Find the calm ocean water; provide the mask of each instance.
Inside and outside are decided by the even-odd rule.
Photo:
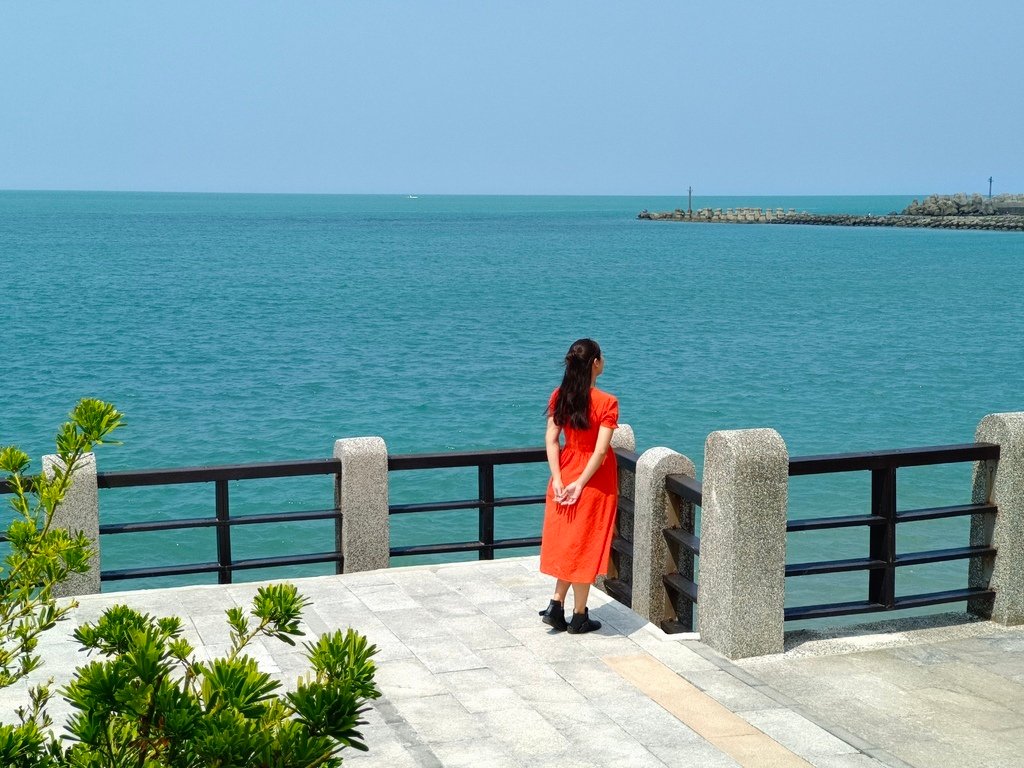
[[[338,436],[381,435],[394,453],[540,445],[546,398],[560,378],[560,359],[571,340],[587,334],[601,341],[609,362],[601,386],[619,396],[623,421],[634,426],[640,450],[666,444],[701,463],[705,436],[714,429],[772,426],[781,432],[793,455],[968,442],[985,413],[1024,409],[1023,238],[1015,233],[745,225],[697,225],[636,221],[637,211],[685,207],[685,198],[306,196],[0,192],[0,304],[6,344],[0,390],[0,443],[16,443],[36,455],[52,450],[52,434],[74,402],[86,394],[114,402],[128,417],[121,447],[100,450],[101,470],[325,457]],[[104,491],[101,500],[104,521],[212,515],[213,487]],[[202,532],[105,538],[104,568],[214,558],[213,534]],[[332,501],[328,480],[244,482],[232,490],[233,514],[324,508]],[[793,515],[851,514],[867,508],[869,478],[859,475],[793,480]],[[901,509],[969,501],[970,469],[965,466],[901,471]],[[694,206],[780,206],[818,212],[887,213],[911,201],[901,197],[694,198]],[[308,551],[310,538],[329,535],[330,528],[297,524],[236,530],[236,557]],[[449,512],[394,520],[394,539],[402,543],[470,538],[472,514]],[[475,475],[456,471],[397,477],[395,500],[472,498]],[[791,536],[790,561],[863,555],[867,531]],[[791,579],[789,603],[862,598],[866,575]],[[901,552],[965,542],[966,520],[919,523],[900,528]],[[900,569],[899,592],[909,594],[963,581],[963,563]],[[499,495],[541,492],[543,467],[498,472]],[[500,513],[499,535],[538,531],[540,510],[515,508]]]

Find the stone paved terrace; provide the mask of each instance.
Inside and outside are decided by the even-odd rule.
[[[601,631],[581,637],[552,632],[536,615],[549,596],[551,581],[537,572],[537,559],[531,558],[400,568],[294,581],[312,602],[305,614],[308,635],[353,625],[379,646],[377,681],[383,693],[368,715],[368,754],[349,751],[344,764],[355,767],[510,766],[638,766],[815,766],[841,768],[876,766],[1016,766],[1024,763],[1024,630],[977,622],[882,631],[868,627],[831,639],[808,633],[790,634],[787,653],[732,663],[709,650],[692,635],[666,635],[602,593],[592,592],[591,613],[605,623]],[[222,653],[228,639],[222,611],[234,603],[248,605],[257,584],[242,584],[114,593],[80,598],[80,608],[44,640],[45,672],[62,682],[83,658],[70,640],[71,624],[95,619],[105,607],[123,601],[155,614],[189,617],[189,637],[205,653]],[[298,649],[270,643],[254,647],[253,656],[288,684],[307,669]],[[0,692],[0,719],[24,701],[24,685]]]

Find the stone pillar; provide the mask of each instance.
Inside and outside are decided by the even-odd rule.
[[[100,574],[99,511],[96,459],[92,453],[82,456],[72,476],[72,481],[63,501],[56,508],[52,523],[52,527],[67,529],[72,535],[82,532],[89,539],[92,552],[89,561],[89,570],[85,573],[73,573],[53,590],[56,597],[65,597],[100,593]],[[57,455],[45,455],[42,460],[43,472],[51,478],[56,466],[64,466]]]
[[[595,583],[598,588],[605,592],[605,580],[610,579],[619,579],[630,573],[633,566],[626,556],[613,551],[610,558],[609,570],[607,577],[598,575]],[[628,451],[635,451],[635,438],[631,426],[627,424],[620,424],[613,434],[611,445],[612,449],[620,449]],[[634,497],[634,477],[632,472],[625,469],[620,466],[618,470],[618,489],[620,497],[631,501]],[[624,513],[620,510],[615,523],[615,533],[628,540],[632,540],[633,521],[631,516]]]
[[[344,556],[344,572],[352,572],[386,568],[389,564],[388,459],[385,441],[379,437],[356,437],[336,440],[334,448],[334,457],[341,460],[341,474],[336,483],[335,500],[341,515],[341,524],[336,529],[336,545]]]
[[[972,558],[969,569],[969,585],[973,587],[990,587],[996,591],[995,597],[968,601],[968,611],[1003,625],[1016,625],[1024,623],[1024,413],[993,413],[983,418],[976,431],[976,442],[997,443],[1000,447],[999,461],[978,462],[975,466],[973,481],[973,503],[992,503],[998,506],[998,514],[976,515],[972,517],[970,540],[972,546],[995,546],[998,552],[994,557]]]
[[[703,491],[698,619],[701,641],[731,659],[778,653],[783,651],[784,593],[788,475],[788,450],[780,435],[771,428],[712,432],[706,440]]]
[[[665,490],[665,477],[671,474],[684,474],[692,478],[696,476],[693,462],[683,455],[664,447],[657,447],[645,451],[637,461],[634,536],[634,565],[632,610],[657,625],[675,615],[662,582],[662,577],[678,569],[662,531],[667,527],[682,527],[692,533],[694,512],[692,503],[683,503]],[[689,557],[689,568],[683,567],[678,572],[693,581],[692,557]]]

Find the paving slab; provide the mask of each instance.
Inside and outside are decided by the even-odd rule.
[[[667,635],[600,591],[591,591],[591,614],[605,624],[600,631],[576,637],[541,624],[536,612],[546,605],[552,586],[532,558],[410,567],[292,581],[310,601],[302,622],[308,638],[352,626],[378,646],[376,680],[383,694],[367,711],[364,732],[370,751],[346,750],[345,763],[361,767],[516,766],[572,768],[576,766],[796,767],[851,768],[947,765],[955,753],[958,766],[1018,766],[1024,753],[1024,631],[958,617],[915,619],[902,626],[879,624],[828,632],[799,631],[788,634],[785,653],[732,663],[700,643],[697,634]],[[46,663],[36,678],[54,677],[59,687],[87,657],[77,650],[70,632],[118,602],[158,615],[180,615],[201,659],[225,653],[229,639],[223,611],[234,605],[249,605],[258,583],[110,593],[79,598],[80,605],[40,643]],[[288,686],[309,668],[300,648],[259,640],[250,652],[260,665]],[[25,702],[25,683],[0,691],[0,720],[12,720],[14,709]],[[54,714],[65,717],[67,707],[58,699]]]
[[[842,630],[803,631],[784,654],[742,661],[742,667],[771,688],[799,702],[799,711],[833,735],[837,749],[843,744],[894,768],[905,766],[1016,766],[1024,764],[1024,683],[1016,677],[1021,669],[1020,649],[1024,648],[1024,627],[1004,627],[959,613],[872,623]],[[762,716],[750,716],[751,722],[784,743],[792,738]],[[814,755],[818,749],[811,740],[801,746],[804,754]],[[845,764],[818,758],[825,764]],[[854,754],[846,761],[857,765]]]

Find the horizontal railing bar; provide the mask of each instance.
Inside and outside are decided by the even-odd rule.
[[[852,515],[848,516],[836,516],[789,520],[786,527],[787,532],[793,532],[841,528],[859,526],[885,525],[887,521],[885,517],[873,515]]]
[[[279,462],[100,472],[98,476],[98,487],[106,488],[203,482],[227,479],[252,479],[327,474],[337,474],[340,470],[340,460],[335,457]],[[998,459],[1000,446],[988,442],[864,452],[793,457],[790,461],[790,475],[813,474]],[[543,447],[497,450],[393,455],[388,457],[389,470],[403,470],[543,462],[547,457]],[[636,453],[619,449],[616,453],[625,467],[635,469]],[[7,481],[0,481],[0,492],[9,492]],[[693,500],[674,490],[689,501]]]
[[[852,615],[883,611],[887,610],[883,604],[866,601],[854,601],[850,602],[792,607],[784,609],[784,619],[788,621],[818,618],[828,618],[846,615]]]
[[[684,474],[679,473],[666,476],[665,482],[667,491],[674,493],[684,500],[699,506],[702,504],[702,483],[699,481]]]
[[[787,522],[787,532],[793,532],[840,528],[844,527],[882,525],[886,524],[886,519],[880,516],[868,515],[851,515],[791,520]],[[995,513],[999,510],[996,505],[978,504],[969,504],[902,511],[897,513],[897,522],[910,522],[976,514]]]
[[[904,554],[897,555],[895,565],[900,566],[917,565],[952,560],[993,555],[997,552],[995,547],[985,546],[963,547]]]
[[[540,536],[497,540],[492,544],[486,545],[480,541],[401,546],[390,548],[390,556],[395,557],[418,555],[454,553],[481,551],[486,547],[497,549],[510,549],[540,546]]]
[[[216,573],[219,569],[218,563],[210,562],[157,567],[133,568],[110,570],[102,570],[100,576],[102,581],[114,581],[143,578],[198,574],[205,573]]]
[[[14,487],[7,479],[0,479],[0,495],[7,494],[14,494]],[[33,487],[33,483],[31,477],[27,476],[23,476],[23,488],[27,491],[31,491]]]
[[[792,457],[789,462],[789,475],[794,476],[915,466],[987,460],[997,460],[999,456],[999,445],[986,443],[971,443],[951,445],[918,447],[877,451]]]
[[[426,502],[397,504],[389,505],[389,515],[403,514],[471,509],[476,510],[483,503],[478,499],[467,499],[444,502]]]
[[[514,497],[507,497],[496,499],[491,504],[496,508],[516,506],[521,506],[535,504],[544,504],[546,499],[545,495],[533,495]]]
[[[505,539],[496,541],[493,545],[493,549],[507,549],[531,547],[536,547],[540,545],[541,541],[541,536],[525,537],[513,539]]]
[[[663,534],[667,540],[674,542],[694,554],[699,556],[700,552],[700,540],[698,536],[687,532],[679,528],[664,528]]]
[[[692,623],[682,623],[676,618],[671,619],[665,619],[660,622],[660,628],[667,634],[673,634],[688,633],[693,631]]]
[[[664,575],[662,578],[664,586],[671,591],[688,598],[692,603],[698,604],[699,585],[677,573]]]
[[[856,558],[843,560],[808,562],[785,565],[785,577],[798,576],[866,570],[882,569],[886,567],[886,561],[868,558]]]
[[[147,521],[100,525],[99,530],[100,535],[192,529],[214,527],[220,523],[214,518],[180,518],[171,520]],[[240,516],[229,519],[225,524],[230,527],[244,525],[282,523],[315,520],[336,519],[340,518],[340,509],[314,510],[302,512],[290,512]]]
[[[618,467],[625,470],[635,473],[637,462],[640,456],[637,452],[624,449],[615,449],[615,453]]]
[[[339,458],[320,459],[231,465],[217,465],[192,467],[101,472],[97,473],[97,484],[99,488],[114,488],[208,482],[220,480],[238,480],[338,474],[342,470]]]
[[[464,467],[545,462],[547,458],[545,448],[528,448],[497,450],[392,455],[388,456],[388,470],[395,471]]]
[[[490,502],[479,499],[472,499],[456,500],[445,502],[431,502],[396,504],[389,506],[389,514],[402,514],[469,509],[477,509],[490,506],[497,508],[545,503],[545,496],[537,495],[516,497],[504,497]]]
[[[310,564],[324,562],[343,562],[343,558],[340,552],[325,552],[301,555],[271,556],[273,557],[242,559],[234,561],[229,568],[233,571],[240,570]]]
[[[132,522],[128,523],[104,524],[99,526],[99,535],[114,535],[128,533],[165,531],[194,529],[212,527],[216,526],[218,522],[215,518],[181,518],[169,520]]]
[[[897,522],[913,522],[925,520],[980,514],[998,513],[998,506],[989,504],[967,504],[951,506],[901,511],[897,512]]]
[[[120,569],[101,571],[101,581],[118,581],[144,578],[215,573],[220,569],[219,563],[214,562],[186,564],[171,566]],[[340,553],[331,552],[305,555],[291,555],[249,559],[235,561],[229,567],[230,571],[269,567],[278,567],[325,562],[344,562]]]
[[[626,539],[620,536],[614,536],[611,543],[611,549],[629,557],[633,557],[634,547],[633,542]]]
[[[632,590],[631,585],[620,579],[606,579],[602,590],[619,602],[627,606],[631,605]]]
[[[797,620],[821,618],[829,618],[846,615],[886,611],[885,605],[864,601],[841,603],[786,608],[784,612],[785,620]],[[894,609],[905,609],[992,596],[995,594],[994,590],[982,588],[965,588],[896,598]]]
[[[625,513],[631,515],[635,513],[635,504],[633,500],[620,495],[618,498],[618,509],[620,513]]]
[[[974,587],[923,594],[899,597],[896,598],[895,605],[897,609],[918,607],[978,598],[991,597],[995,596],[995,590],[978,587]]]
[[[315,520],[336,520],[341,518],[341,509],[334,509],[316,510],[248,515],[238,515],[231,518],[227,521],[227,525],[234,526]]]
[[[390,556],[394,557],[415,555],[440,554],[481,551],[486,546],[483,542],[475,541],[471,542],[443,543],[436,544],[414,545],[390,547]]]

